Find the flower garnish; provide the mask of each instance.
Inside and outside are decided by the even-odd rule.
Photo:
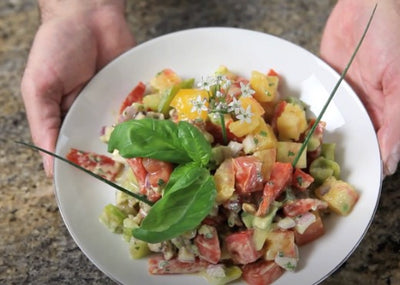
[[[222,82],[221,86],[224,90],[228,90],[232,84],[232,82],[230,80],[226,79],[226,80]]]
[[[253,115],[253,113],[251,111],[251,106],[249,105],[246,109],[245,111],[244,108],[240,108],[239,114],[236,116],[240,121],[242,123],[244,122],[251,123],[251,118]]]
[[[209,91],[210,91],[211,86],[214,86],[217,82],[215,77],[211,76],[207,76],[206,78],[202,77],[198,84],[197,83],[198,88],[203,89]]]
[[[207,104],[206,106],[207,100],[206,98],[202,98],[199,94],[195,100],[191,100],[191,102],[193,106],[191,110],[191,112],[197,112],[199,114],[203,111],[208,111]]]
[[[255,92],[254,90],[250,88],[250,84],[245,84],[242,82],[240,82],[240,86],[242,94],[242,97],[252,97]]]
[[[240,102],[235,98],[233,98],[233,99],[228,105],[229,109],[228,107],[228,112],[234,112],[235,114],[239,114],[241,112],[242,106]]]

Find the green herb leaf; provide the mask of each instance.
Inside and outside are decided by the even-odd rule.
[[[203,219],[207,216],[213,207],[216,195],[216,187],[213,179],[208,170],[198,166],[194,162],[177,168],[171,175],[170,180],[167,185],[163,197],[152,207],[139,228],[133,229],[133,236],[138,239],[151,243],[156,243],[170,239],[179,236],[185,232],[193,229],[200,224]]]
[[[181,121],[177,124],[169,120],[161,120],[150,118],[127,121],[117,125],[111,135],[108,145],[108,151],[111,152],[115,149],[119,150],[120,155],[126,158],[137,157],[147,157],[179,164],[183,164],[194,161],[202,166],[206,166],[210,160],[211,154],[211,146],[202,133],[193,125],[185,121]]]
[[[126,158],[139,157],[147,157],[179,164],[190,162],[192,160],[185,149],[182,146],[178,133],[178,128],[176,124],[169,120],[158,120],[151,118],[147,118],[139,120],[130,120],[117,125],[111,134],[108,146],[108,151],[112,152],[116,149],[119,151],[120,155]]]
[[[211,154],[211,145],[204,136],[196,127],[189,123],[185,121],[180,121],[178,124],[178,136],[180,140],[181,145],[185,150],[190,158],[195,162],[199,163],[202,166],[206,166],[210,160]]]

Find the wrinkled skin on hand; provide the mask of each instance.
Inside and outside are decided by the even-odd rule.
[[[400,157],[400,34],[400,1],[394,0],[380,0],[375,15],[365,39],[348,72],[347,79],[361,99],[367,109],[374,124],[377,134],[384,166],[384,174],[389,175],[395,173]],[[361,36],[370,16],[376,1],[370,0],[339,0],[329,18],[324,31],[320,51],[321,57],[337,70],[341,72],[349,60],[352,53]]]
[[[124,8],[123,1],[112,0],[119,5],[91,6],[88,3],[97,1],[76,1],[78,5],[69,5],[75,1],[70,1],[67,7],[42,7],[42,23],[38,30],[33,43],[26,68],[22,79],[21,90],[31,131],[33,143],[50,151],[54,151],[62,119],[81,89],[95,73],[111,60],[134,45],[134,40],[125,21],[123,13]],[[45,170],[48,176],[52,176],[53,158],[43,153],[43,162]],[[43,2],[47,5],[52,2],[48,0]]]

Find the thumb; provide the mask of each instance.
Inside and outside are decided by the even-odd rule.
[[[400,157],[400,117],[398,114],[398,108],[400,101],[400,84],[396,82],[400,81],[400,77],[394,84],[398,88],[388,88],[388,93],[385,94],[384,103],[384,110],[383,121],[377,133],[381,151],[381,154],[384,166],[384,175],[391,175],[396,171]]]

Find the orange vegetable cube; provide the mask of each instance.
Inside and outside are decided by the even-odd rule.
[[[193,120],[200,119],[204,121],[208,118],[208,113],[207,109],[209,105],[208,101],[209,97],[209,93],[205,90],[193,89],[180,89],[173,99],[170,104],[171,107],[175,108],[178,114],[178,120]],[[205,109],[199,108],[195,108],[196,102],[202,102]]]

